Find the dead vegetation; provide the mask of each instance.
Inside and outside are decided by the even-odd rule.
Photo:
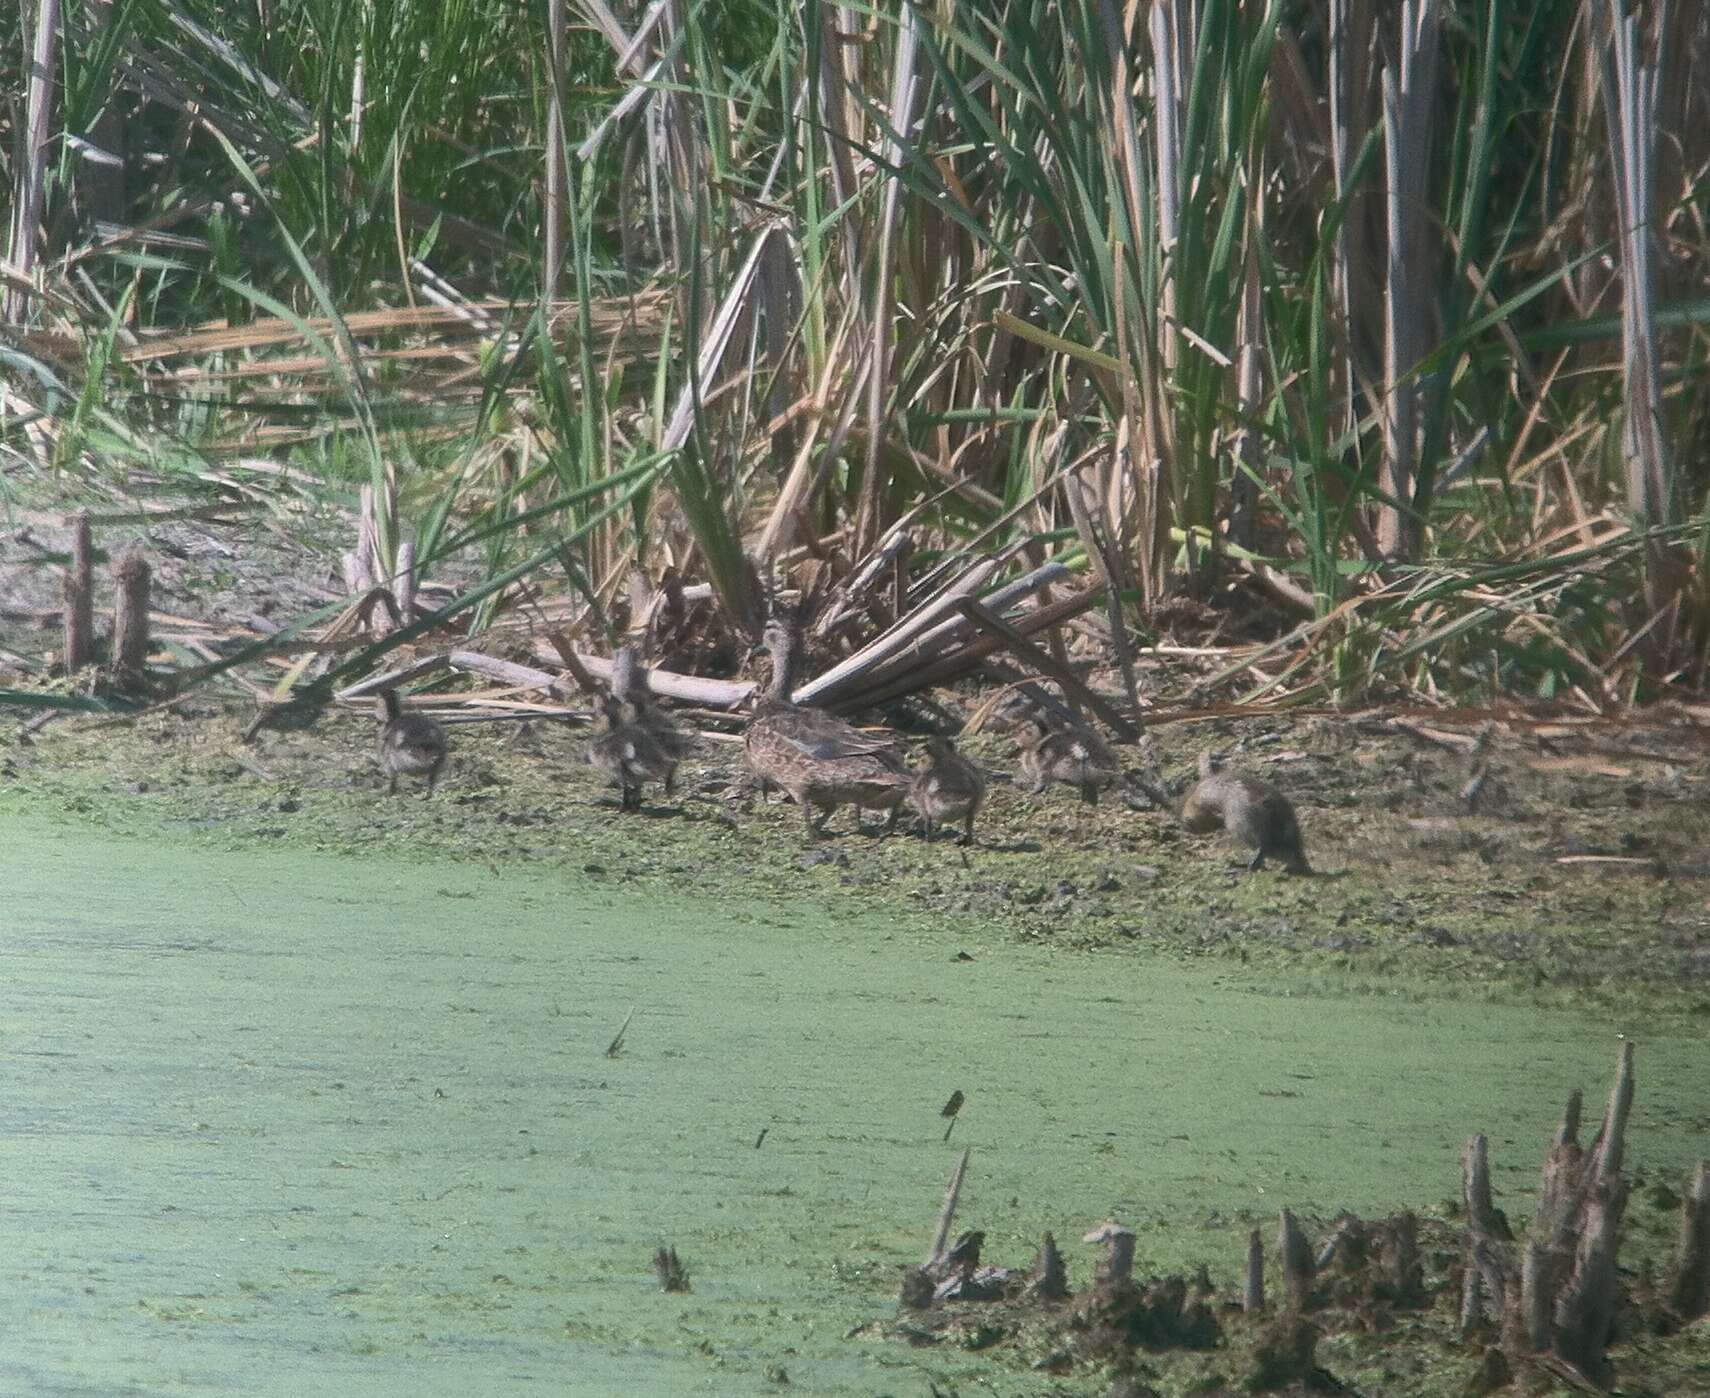
[[[1093,1366],[1133,1385],[1182,1352],[1211,1356],[1193,1370],[1193,1393],[1335,1393],[1353,1390],[1318,1357],[1325,1338],[1353,1334],[1427,1348],[1466,1371],[1468,1393],[1537,1392],[1558,1384],[1583,1393],[1613,1393],[1622,1339],[1673,1332],[1704,1317],[1708,1161],[1700,1165],[1680,1205],[1680,1235],[1663,1281],[1619,1266],[1622,1214],[1629,1186],[1622,1167],[1634,1088],[1632,1045],[1623,1047],[1603,1121],[1589,1148],[1577,1142],[1580,1096],[1576,1091],[1547,1157],[1533,1219],[1521,1244],[1491,1201],[1485,1137],[1473,1136],[1464,1155],[1463,1212],[1458,1218],[1423,1218],[1409,1211],[1373,1221],[1343,1214],[1315,1248],[1291,1210],[1281,1210],[1274,1253],[1281,1284],[1267,1297],[1263,1235],[1253,1229],[1240,1286],[1219,1289],[1202,1266],[1193,1276],[1136,1277],[1140,1236],[1111,1219],[1086,1232],[1084,1242],[1099,1249],[1088,1280],[1077,1292],[1051,1232],[1026,1268],[983,1261],[984,1233],[974,1229],[947,1240],[971,1156],[965,1150],[957,1163],[927,1259],[904,1274],[893,1335],[913,1345],[1005,1346],[1031,1356],[1033,1368],[1060,1375]]]

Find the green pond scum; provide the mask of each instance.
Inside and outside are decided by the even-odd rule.
[[[1710,1148],[1705,989],[1694,969],[1707,889],[1686,877],[1611,875],[1549,860],[1611,817],[1510,772],[1518,813],[1476,824],[1441,814],[1453,767],[1377,762],[1349,800],[1364,755],[1320,746],[1276,778],[1299,804],[1318,879],[1235,874],[1239,851],[1182,835],[1165,817],[995,789],[976,847],[849,835],[806,846],[796,812],[740,793],[732,748],[686,763],[682,795],[622,818],[565,730],[453,732],[456,754],[436,796],[388,798],[369,757],[373,727],[345,715],[241,750],[231,720],[157,715],[123,729],[66,729],[0,749],[0,851],[7,893],[0,1031],[10,1071],[4,1100],[0,1393],[551,1393],[1104,1394],[1108,1372],[1033,1373],[1045,1339],[907,1345],[894,1331],[901,1271],[923,1259],[956,1156],[973,1151],[956,1225],[986,1231],[986,1260],[1023,1268],[1052,1229],[1081,1288],[1095,1258],[1079,1236],[1107,1217],[1136,1229],[1139,1275],[1208,1267],[1224,1295],[1236,1290],[1248,1232],[1290,1207],[1318,1239],[1338,1212],[1447,1211],[1467,1135],[1487,1131],[1499,1205],[1522,1220],[1566,1094],[1582,1086],[1594,1120],[1624,1038],[1639,1043],[1625,1263],[1665,1261],[1676,1218],[1666,1201]],[[1422,1321],[1400,1336],[1327,1338],[1318,1360],[1361,1393],[1458,1394],[1477,1358]],[[1666,1342],[1630,1338],[1614,1354],[1626,1392],[1710,1393],[1704,1326]],[[1693,788],[1658,782],[1620,803],[1628,837],[1677,859],[1702,835]],[[1219,1352],[1147,1357],[1159,1393],[1210,1392],[1239,1373]],[[688,1268],[689,1292],[661,1292],[651,1258],[669,1244]],[[1428,822],[1417,826],[1381,803],[1400,788]],[[966,1098],[948,1143],[940,1110],[954,1091]]]

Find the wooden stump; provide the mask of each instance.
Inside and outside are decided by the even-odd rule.
[[[134,685],[140,683],[144,676],[150,646],[149,623],[151,570],[147,561],[139,552],[131,551],[119,559],[114,571],[116,586],[113,645],[113,663],[121,684]]]
[[[1303,1314],[1307,1308],[1314,1277],[1313,1261],[1309,1245],[1291,1212],[1285,1208],[1281,1213],[1279,1228],[1279,1250],[1281,1254],[1285,1310],[1293,1314]]]
[[[1517,1373],[1530,1365],[1591,1385],[1606,1385],[1610,1369],[1605,1355],[1620,1294],[1616,1262],[1628,1186],[1620,1171],[1634,1087],[1632,1044],[1622,1049],[1603,1122],[1590,1150],[1582,1149],[1577,1140],[1582,1101],[1577,1091],[1570,1099],[1544,1164],[1539,1200],[1524,1246],[1517,1249],[1499,1212],[1490,1205],[1483,1137],[1473,1138],[1464,1157],[1468,1210],[1469,1252],[1500,1325],[1501,1343],[1508,1365]],[[1471,1328],[1470,1297],[1464,1293],[1462,1327]]]
[[[1487,1138],[1481,1133],[1470,1138],[1463,1151],[1463,1196],[1468,1213],[1469,1225],[1479,1234],[1503,1240],[1512,1240],[1512,1233],[1506,1218],[1493,1204],[1489,1174]]]
[[[688,1292],[691,1288],[688,1272],[671,1244],[655,1250],[653,1265],[661,1290],[668,1292]]]
[[[1028,1290],[1031,1295],[1041,1300],[1058,1300],[1066,1298],[1069,1294],[1066,1278],[1066,1267],[1052,1233],[1048,1231],[1044,1235],[1037,1255],[1029,1271]]]
[[[1095,1283],[1111,1287],[1131,1279],[1134,1260],[1136,1237],[1133,1231],[1112,1220],[1106,1222],[1085,1235],[1083,1241],[1090,1243],[1104,1243],[1105,1250],[1095,1269]]]
[[[1250,1231],[1247,1250],[1247,1257],[1242,1302],[1243,1310],[1250,1315],[1261,1313],[1265,1306],[1264,1281],[1264,1257],[1261,1231],[1255,1228]]]
[[[94,661],[92,554],[91,522],[88,511],[81,511],[71,520],[70,562],[64,577],[64,669],[69,676]]]
[[[1710,1161],[1699,1163],[1689,1195],[1683,1202],[1681,1225],[1676,1254],[1675,1277],[1671,1299],[1674,1308],[1683,1320],[1693,1320],[1710,1313]]]

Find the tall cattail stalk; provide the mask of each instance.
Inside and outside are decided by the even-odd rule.
[[[37,0],[36,20],[27,81],[27,109],[23,149],[15,171],[9,250],[10,271],[17,280],[8,287],[5,303],[5,320],[13,325],[22,322],[31,296],[27,287],[37,263],[37,236],[42,218],[50,153],[50,128],[56,88],[56,57],[60,20],[60,0]]]
[[[565,23],[565,0],[547,0],[547,66],[548,78],[546,126],[541,284],[543,297],[550,303],[557,301],[565,253],[565,227],[568,217],[567,171],[564,144],[565,115],[563,106]]]
[[[1390,559],[1409,563],[1418,557],[1422,542],[1422,512],[1427,502],[1416,488],[1420,472],[1419,441],[1423,387],[1414,374],[1429,348],[1431,288],[1426,281],[1425,238],[1429,227],[1421,196],[1427,187],[1439,40],[1438,0],[1405,0],[1399,16],[1399,73],[1387,68],[1383,75],[1383,119],[1386,159],[1386,222],[1388,238],[1385,297],[1383,454],[1380,482],[1387,498],[1377,509],[1377,536],[1380,550]]]
[[[890,368],[894,274],[902,184],[893,178],[885,183],[870,317],[871,367],[867,382],[867,439],[864,475],[854,534],[854,551],[857,557],[865,555],[882,530],[883,450],[888,437],[886,406],[893,383]],[[887,165],[895,168],[908,159],[912,146],[919,81],[916,69],[919,24],[913,6],[904,6],[893,67],[889,109],[890,128],[882,152]]]
[[[1608,12],[1603,0],[1592,0],[1594,11],[1607,16],[1612,38],[1600,64],[1601,86],[1616,189],[1622,281],[1622,355],[1624,407],[1621,439],[1629,508],[1646,527],[1667,526],[1678,519],[1678,497],[1662,415],[1655,308],[1652,216],[1655,205],[1653,183],[1657,69],[1639,62],[1638,16]],[[1649,579],[1654,603],[1664,603],[1666,549],[1653,544]]]

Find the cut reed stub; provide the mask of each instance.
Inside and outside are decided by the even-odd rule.
[[[88,511],[81,511],[71,519],[70,563],[64,578],[64,669],[67,674],[75,674],[94,660],[93,614],[92,547],[90,516]]]
[[[1611,1375],[1606,1350],[1612,1334],[1621,1288],[1616,1262],[1629,1183],[1620,1171],[1634,1088],[1633,1045],[1624,1042],[1601,1128],[1589,1148],[1579,1145],[1581,1098],[1577,1092],[1571,1097],[1544,1164],[1537,1205],[1524,1242],[1509,1241],[1494,1225],[1500,1216],[1489,1206],[1477,1177],[1486,1174],[1481,1138],[1474,1138],[1465,1157],[1468,1200],[1468,1251],[1481,1277],[1463,1300],[1462,1330],[1475,1325],[1480,1301],[1495,1317],[1506,1364],[1516,1374],[1538,1369],[1556,1380],[1598,1391]]]
[[[1131,1279],[1134,1262],[1136,1235],[1132,1230],[1113,1220],[1108,1220],[1084,1236],[1083,1242],[1104,1244],[1105,1250],[1095,1270],[1095,1283],[1113,1287]]]
[[[1710,1160],[1698,1165],[1688,1196],[1683,1200],[1680,1230],[1676,1252],[1674,1281],[1671,1298],[1672,1306],[1683,1320],[1692,1321],[1710,1313]]]
[[[942,1109],[940,1115],[948,1120],[943,1139],[947,1143],[954,1128],[957,1116],[966,1099],[962,1091],[958,1089],[954,1091]]]
[[[1264,1255],[1261,1231],[1255,1227],[1249,1234],[1242,1300],[1242,1308],[1246,1313],[1255,1315],[1263,1312],[1265,1305],[1264,1278]]]
[[[665,1245],[657,1249],[653,1258],[653,1266],[661,1289],[666,1292],[687,1292],[691,1290],[689,1274],[672,1245]]]
[[[1052,1233],[1048,1230],[1044,1235],[1038,1252],[1028,1273],[1028,1293],[1034,1297],[1043,1300],[1062,1300],[1069,1295],[1065,1263]]]
[[[114,616],[113,663],[119,681],[124,684],[138,684],[144,677],[150,645],[149,623],[151,568],[140,552],[130,551],[121,557],[114,568],[116,591]]]
[[[1305,1236],[1291,1212],[1285,1208],[1280,1214],[1279,1231],[1279,1251],[1281,1255],[1284,1297],[1287,1311],[1296,1315],[1304,1313],[1309,1303],[1315,1272],[1313,1255]]]

